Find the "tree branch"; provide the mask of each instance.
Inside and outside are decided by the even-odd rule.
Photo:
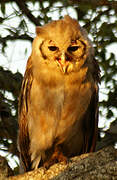
[[[0,38],[0,43],[3,44],[5,43],[9,40],[19,40],[17,39],[22,40],[28,40],[32,42],[33,40],[34,39],[26,34],[20,35],[14,34],[16,35],[8,35],[4,37]]]
[[[86,5],[93,9],[97,7],[98,6],[107,6],[116,10],[117,10],[117,1],[102,0],[70,0],[67,2],[65,3],[71,4],[71,3],[80,5],[84,5],[84,3],[86,7]],[[4,3],[2,2],[6,3],[11,2],[9,3],[14,2],[19,1],[17,0],[3,0],[5,1],[1,0],[0,1],[0,3]],[[26,0],[22,1],[22,3],[27,2],[32,2],[32,0]],[[40,2],[37,0],[35,0],[35,2]],[[37,22],[37,20],[36,21],[38,24],[39,26],[39,22]],[[53,4],[54,2],[54,0],[53,0]],[[20,0],[19,4],[21,2]],[[52,0],[51,1],[52,3]]]
[[[26,180],[24,179],[32,180],[30,179],[37,180],[62,180],[74,180],[72,179],[79,180],[83,179],[87,180],[91,180],[96,179],[96,180],[105,179],[105,180],[110,179],[116,179],[117,175],[117,160],[116,162],[117,156],[117,150],[115,149],[111,146],[110,146],[106,148],[105,148],[100,151],[94,153],[84,154],[83,155],[72,158],[70,162],[67,164],[59,163],[52,166],[47,170],[43,169],[45,168],[40,168],[36,170],[17,176],[13,177],[10,177],[9,180]]]
[[[12,170],[9,166],[6,159],[4,157],[0,156],[0,180],[4,180],[7,179],[5,178],[14,174]]]
[[[88,6],[92,9],[97,8],[97,6],[109,6],[107,7],[112,8],[116,10],[117,10],[117,2],[115,1],[101,0],[77,0],[79,1],[75,0],[69,0],[74,4],[83,5],[87,6],[86,5]]]
[[[27,7],[26,3],[25,2],[21,0],[19,1],[20,0],[15,0],[16,3],[24,15],[25,14],[28,18],[29,20],[37,26],[39,26],[39,19],[35,18],[31,13],[31,12]]]

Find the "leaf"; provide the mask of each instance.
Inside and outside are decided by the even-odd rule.
[[[21,21],[19,25],[19,28],[24,29],[25,27],[25,23],[24,19],[22,20]]]
[[[5,18],[0,17],[0,23],[3,23],[4,19]]]
[[[109,119],[112,117],[113,117],[113,112],[110,110],[109,109],[106,117]]]
[[[27,52],[27,48],[25,48],[25,52],[24,52],[26,56]]]
[[[2,2],[1,5],[1,10],[4,15],[5,15],[5,3]]]
[[[5,28],[5,30],[10,31],[8,32],[13,35],[17,32],[12,31],[15,29]]]

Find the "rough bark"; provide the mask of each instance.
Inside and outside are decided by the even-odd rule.
[[[117,151],[113,146],[109,146],[99,151],[94,153],[84,154],[80,156],[72,158],[67,164],[59,163],[52,166],[47,170],[46,170],[43,168],[38,169],[24,174],[12,177],[9,177],[8,180],[51,180],[74,180],[72,179],[79,180],[83,179],[88,180],[99,180],[97,179],[102,180],[116,180],[117,178]]]

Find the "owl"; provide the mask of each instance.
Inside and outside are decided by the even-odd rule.
[[[22,165],[25,172],[43,166],[48,168],[55,163],[63,161],[66,162],[68,158],[85,153],[94,151],[95,149],[98,126],[98,94],[99,72],[98,64],[94,58],[94,50],[90,41],[87,36],[87,32],[82,28],[76,20],[67,15],[62,19],[51,22],[41,27],[36,27],[36,36],[32,45],[32,53],[28,60],[19,99],[19,129],[18,142]]]

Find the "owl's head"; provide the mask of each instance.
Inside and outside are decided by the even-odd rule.
[[[62,19],[57,21],[53,21],[41,27],[37,27],[36,30],[37,35],[33,43],[32,54],[35,58],[34,63],[38,61],[39,64],[48,64],[48,67],[53,68],[53,71],[55,67],[58,71],[59,71],[63,73],[69,73],[73,71],[78,71],[85,62],[91,63],[89,62],[93,60],[92,59],[94,53],[93,48],[90,41],[87,36],[87,32],[82,28],[80,26],[78,22],[74,19],[67,15]]]

